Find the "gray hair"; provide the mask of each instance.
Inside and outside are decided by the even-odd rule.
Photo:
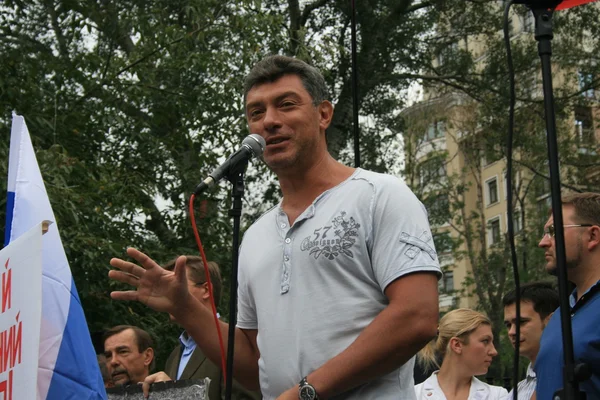
[[[247,94],[254,86],[266,83],[274,82],[285,75],[297,75],[301,80],[303,85],[313,100],[313,105],[317,106],[323,101],[328,99],[328,90],[323,76],[317,69],[298,59],[290,57],[278,55],[273,55],[267,57],[260,61],[254,66],[246,77],[244,83],[244,103],[246,102]]]

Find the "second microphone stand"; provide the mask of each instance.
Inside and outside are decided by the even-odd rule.
[[[551,44],[553,37],[552,17],[555,8],[563,0],[532,0],[526,3],[532,11],[535,18],[535,38],[538,42],[538,53],[541,59],[543,84],[545,114],[550,174],[552,209],[555,234],[555,246],[557,267],[564,360],[564,387],[553,395],[552,400],[586,400],[586,394],[579,391],[579,383],[587,378],[585,365],[575,365],[568,285],[564,239],[559,163],[552,79],[551,60],[552,51]]]

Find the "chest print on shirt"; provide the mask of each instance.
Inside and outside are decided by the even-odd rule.
[[[322,256],[332,261],[341,254],[353,258],[353,254],[350,249],[356,242],[360,225],[355,221],[353,217],[348,217],[346,212],[342,211],[339,216],[332,219],[331,223],[320,228],[315,229],[312,235],[307,236],[301,243],[300,247],[301,251],[309,251],[309,255],[312,255],[316,259]]]

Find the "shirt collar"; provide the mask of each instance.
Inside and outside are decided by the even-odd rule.
[[[536,374],[534,370],[533,365],[532,363],[529,363],[526,374],[526,378],[536,378]]]
[[[577,299],[577,289],[575,288],[571,294],[569,298],[570,307],[572,308],[576,305],[579,300],[586,296],[589,292],[593,290],[597,290],[600,283],[600,280],[593,285],[582,295],[580,299]]]
[[[193,338],[185,331],[180,335],[179,340],[180,342],[185,349],[195,348],[196,344]]]

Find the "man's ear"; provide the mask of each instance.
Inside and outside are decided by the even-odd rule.
[[[590,227],[589,234],[589,240],[587,246],[590,251],[594,251],[595,249],[600,248],[600,227],[594,225],[594,226]]]
[[[202,286],[205,290],[204,294],[202,295],[202,299],[205,300],[209,300],[210,298],[210,293],[208,285],[208,282],[205,282]]]
[[[449,346],[452,351],[457,354],[462,354],[463,346],[463,344],[459,338],[454,337],[450,339]]]
[[[144,355],[144,364],[145,366],[149,366],[151,364],[154,357],[154,352],[153,348],[150,347],[143,351]]]
[[[319,125],[321,129],[326,130],[331,123],[333,115],[333,107],[332,103],[327,100],[323,100],[320,105],[319,103],[318,109],[320,117],[320,121]]]

